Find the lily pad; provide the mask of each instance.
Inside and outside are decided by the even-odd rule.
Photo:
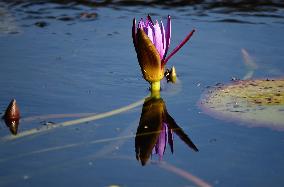
[[[232,84],[226,85],[219,85],[208,91],[201,100],[200,107],[208,114],[214,117],[226,119],[230,119],[242,121],[251,126],[258,126],[269,127],[280,130],[284,130],[284,79],[271,80],[267,79],[268,80],[247,80],[237,81]]]

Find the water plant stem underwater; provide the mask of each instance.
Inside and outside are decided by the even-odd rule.
[[[13,140],[40,133],[49,131],[56,128],[70,126],[88,122],[93,121],[104,118],[119,114],[130,110],[143,104],[144,102],[144,98],[142,99],[137,101],[133,103],[123,107],[110,111],[94,115],[87,117],[77,119],[63,122],[51,125],[51,126],[39,128],[36,128],[24,131],[19,133],[15,136],[13,135],[9,135],[4,137],[0,139],[0,141],[6,141]]]

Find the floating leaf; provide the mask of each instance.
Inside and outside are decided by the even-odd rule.
[[[205,97],[201,99],[200,105],[203,110],[210,115],[214,117],[232,119],[248,122],[252,126],[257,126],[270,127],[281,130],[284,130],[284,80],[270,80],[252,80],[238,81],[233,83],[233,84],[221,86],[217,86],[213,89],[209,90]]]

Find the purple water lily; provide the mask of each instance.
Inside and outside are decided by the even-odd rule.
[[[140,161],[142,165],[146,164],[151,155],[156,154],[158,155],[160,160],[161,160],[165,152],[168,143],[173,154],[174,148],[173,150],[174,145],[173,136],[174,133],[189,147],[195,151],[198,151],[197,147],[194,144],[190,139],[178,125],[175,121],[168,113],[163,99],[151,97],[146,99],[143,106],[139,124],[136,134],[135,143],[136,159]]]
[[[170,44],[171,36],[171,18],[169,15],[167,18],[167,23],[165,27],[164,26],[162,20],[160,25],[157,20],[154,23],[149,15],[148,15],[145,21],[142,18],[138,23],[138,28],[136,28],[136,21],[135,17],[133,21],[132,32],[132,36],[135,49],[137,53],[138,60],[144,77],[147,81],[151,83],[159,81],[163,78],[164,66],[168,61],[191,37],[196,30],[192,30],[180,44],[167,56]]]

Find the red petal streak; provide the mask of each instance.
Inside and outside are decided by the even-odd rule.
[[[194,28],[181,43],[175,48],[167,58],[163,61],[162,62],[161,66],[163,67],[171,57],[179,51],[182,46],[183,48],[183,46],[192,36],[195,31]]]

